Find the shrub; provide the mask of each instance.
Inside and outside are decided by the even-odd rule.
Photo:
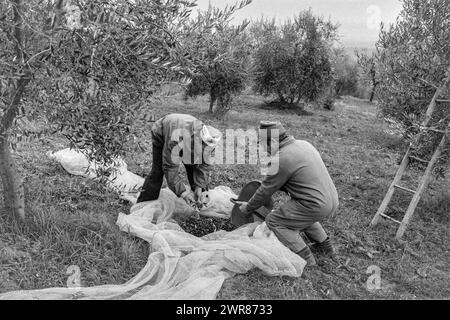
[[[333,69],[334,67],[334,90],[336,96],[350,95],[354,96],[358,96],[359,85],[358,76],[359,71],[356,62],[352,61],[348,54],[346,54],[342,48],[334,49]]]
[[[329,96],[327,97],[326,97],[323,103],[323,108],[330,111],[334,111],[335,109],[335,104],[334,106],[335,99],[333,97]]]

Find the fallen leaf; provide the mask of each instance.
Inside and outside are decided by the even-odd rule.
[[[417,274],[424,278],[428,277],[428,275],[427,271],[428,267],[423,267],[416,270]]]

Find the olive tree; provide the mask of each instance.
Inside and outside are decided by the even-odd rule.
[[[198,12],[197,18],[190,20],[190,25],[196,27],[190,29],[184,40],[185,48],[188,55],[197,61],[195,69],[191,70],[191,81],[186,88],[186,97],[194,97],[208,93],[210,101],[209,112],[213,112],[214,105],[217,101],[216,113],[224,115],[231,107],[233,95],[240,93],[245,87],[248,73],[250,50],[246,41],[244,30],[248,24],[247,20],[237,26],[230,25],[230,20],[235,12],[251,3],[251,0],[244,0],[236,4],[226,8],[222,11],[211,6],[206,11]]]
[[[334,77],[334,92],[336,96],[348,95],[352,95],[356,96],[358,92],[359,87],[358,80],[358,66],[345,51],[343,48],[338,47],[333,50],[334,54],[333,55],[332,63],[334,71],[333,73]]]
[[[301,100],[314,101],[326,90],[332,80],[333,73],[331,60],[332,50],[332,44],[336,39],[338,26],[320,17],[315,16],[310,10],[299,13],[293,20],[287,20],[280,26],[276,25],[274,20],[260,20],[253,29],[262,39],[256,41],[258,45],[255,54],[254,68],[255,90],[265,96],[276,95],[281,102],[293,103]]]
[[[5,206],[20,219],[25,218],[25,206],[23,184],[11,155],[11,145],[32,134],[17,124],[21,119],[46,119],[46,126],[41,132],[59,132],[70,140],[71,146],[86,151],[91,159],[110,163],[114,157],[123,153],[124,148],[131,135],[131,126],[140,109],[144,108],[146,99],[151,96],[157,86],[168,79],[183,79],[183,70],[190,62],[180,54],[178,36],[195,2],[189,1],[125,0],[121,1],[81,0],[36,1],[11,0],[0,2],[0,175],[2,179]]]
[[[370,94],[369,101],[372,102],[374,100],[377,87],[380,83],[377,76],[376,58],[374,53],[370,54],[366,52],[362,51],[358,51],[356,52],[358,64],[361,70],[361,74],[363,79],[365,83],[369,85],[371,89]]]
[[[446,0],[428,0],[424,1],[412,0],[404,0],[402,10],[396,23],[388,28],[383,26],[377,46],[376,63],[379,83],[377,93],[381,111],[384,116],[395,121],[403,126],[403,132],[407,136],[415,136],[419,129],[419,125],[424,118],[428,106],[438,87],[442,85],[443,80],[450,75],[450,2]],[[440,141],[440,135],[431,132],[421,137],[421,141],[416,141],[416,148],[419,156],[427,157]],[[430,125],[437,129],[444,130],[450,121],[449,103],[441,103],[437,107]],[[450,94],[447,86],[447,92],[443,92],[448,98]],[[445,156],[448,160],[448,147]]]

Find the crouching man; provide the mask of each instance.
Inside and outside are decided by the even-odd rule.
[[[158,199],[162,185],[164,176],[165,176],[169,189],[173,191],[177,196],[184,199],[191,206],[197,203],[204,203],[204,191],[208,191],[209,187],[209,173],[211,166],[206,163],[204,156],[208,153],[214,150],[221,138],[221,133],[216,129],[206,125],[201,121],[190,115],[184,114],[169,114],[155,122],[152,128],[153,160],[151,171],[144,181],[142,190],[138,198],[137,203],[154,200]],[[179,171],[182,162],[185,167],[189,184],[189,188],[184,184]]]
[[[266,218],[266,224],[275,234],[282,243],[291,250],[305,259],[308,265],[316,265],[316,261],[312,252],[301,237],[300,232],[304,232],[314,244],[315,251],[331,255],[335,255],[330,239],[320,223],[324,219],[335,213],[338,207],[338,196],[335,186],[319,153],[311,144],[305,141],[295,139],[287,134],[285,128],[278,122],[260,122],[260,137],[266,136],[267,143],[260,141],[266,148],[271,160],[271,166],[278,170],[271,169],[259,188],[250,200],[240,206],[240,210],[243,214],[247,214],[261,207],[266,199],[279,190],[287,192],[291,198],[277,209],[271,211]]]

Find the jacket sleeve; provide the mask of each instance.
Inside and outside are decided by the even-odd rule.
[[[280,165],[278,169],[278,172],[272,175],[267,175],[263,181],[261,185],[253,196],[249,201],[247,207],[248,211],[253,211],[261,207],[273,194],[281,189],[289,179],[290,175],[288,171]]]
[[[172,158],[172,152],[178,144],[176,141],[172,141],[169,143],[165,143],[163,150],[163,169],[169,189],[172,190],[179,198],[185,190],[186,192],[186,188],[184,184],[181,176],[179,172],[179,168],[181,163],[181,157],[178,161]]]
[[[205,190],[209,190],[209,173],[211,169],[211,165],[207,164],[199,164],[194,167],[193,178],[195,187],[199,187]]]

